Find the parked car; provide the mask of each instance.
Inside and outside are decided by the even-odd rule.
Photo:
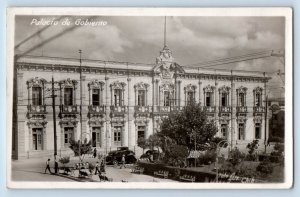
[[[152,154],[153,157],[152,158],[153,160],[157,160],[159,156],[159,154],[158,150],[147,150],[146,153],[142,154],[140,158],[143,159],[147,158],[150,159]]]
[[[130,164],[135,163],[137,159],[135,157],[135,153],[132,151],[127,148],[129,147],[118,147],[116,151],[110,151],[106,157],[106,163],[109,164],[114,164],[114,165],[118,164],[122,162],[122,157],[124,153],[125,156],[125,160],[126,164]]]

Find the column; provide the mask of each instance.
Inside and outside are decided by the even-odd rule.
[[[178,80],[178,95],[179,105],[179,109],[181,105],[181,80]]]
[[[105,104],[104,102],[105,106],[105,132],[104,130],[105,134],[104,136],[105,140],[105,152],[106,154],[109,150],[108,149],[111,145],[109,138],[110,134],[109,129],[110,122],[109,124],[109,106],[108,87],[109,89],[108,84],[108,82],[109,78],[105,76]]]
[[[198,82],[199,88],[199,104],[202,105],[203,105],[202,100],[201,92],[202,88],[201,90],[202,86],[202,83],[199,78],[199,84]]]
[[[131,114],[133,114],[133,106],[131,106],[130,99],[130,86],[131,78],[128,77],[127,79],[128,87],[128,112],[127,117],[128,115],[127,119],[128,118],[127,120],[128,134],[127,133],[128,137],[127,144],[129,148],[131,146],[130,141],[132,135],[131,134],[131,123],[130,125],[131,118]]]
[[[232,149],[235,138],[235,129],[236,115],[235,117],[236,111],[236,105],[235,96],[234,95],[236,90],[235,89],[235,85],[233,81],[233,80],[232,78],[231,85],[231,104],[232,108],[231,115],[231,126],[230,139],[231,147]]]
[[[218,82],[215,82],[215,106],[216,114],[218,114],[219,110],[219,105],[220,107],[219,101],[220,101],[219,97],[220,95],[218,85],[219,85]]]
[[[159,104],[160,106],[159,101],[159,96],[160,98],[159,90],[159,86],[158,85],[159,81],[157,78],[155,81],[156,85],[155,83],[156,87],[155,90],[156,88],[155,93],[155,101],[157,102],[155,102],[157,107]]]

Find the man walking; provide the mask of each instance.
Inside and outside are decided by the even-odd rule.
[[[51,173],[49,174],[52,174],[50,167],[50,157],[46,162],[45,175],[47,170]]]
[[[123,154],[122,157],[121,161],[122,163],[120,169],[124,168],[122,167],[126,168],[125,163],[125,154]]]
[[[101,168],[99,166],[99,162],[96,162],[95,171],[95,175],[100,174],[101,174],[101,172],[99,168]]]

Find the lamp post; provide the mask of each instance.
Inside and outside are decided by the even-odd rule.
[[[195,133],[193,129],[192,131],[189,136],[190,136],[190,144],[191,142],[192,137],[194,134],[194,149],[195,153],[194,164],[196,168],[196,163],[197,165],[196,160],[196,144],[197,146],[196,139],[196,131]]]
[[[221,148],[225,148],[226,143],[228,146],[229,142],[228,144],[227,140],[221,140],[217,145],[216,161],[216,182],[218,182],[218,177],[219,179],[218,175],[219,177],[218,172],[219,168],[218,167],[218,156],[220,149]]]

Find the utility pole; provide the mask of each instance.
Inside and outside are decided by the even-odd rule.
[[[82,67],[81,69],[82,62],[81,58],[82,50],[79,49],[79,53],[80,57],[79,61],[80,63],[80,72],[79,70],[80,74],[80,134],[79,149],[79,154],[80,164],[81,162],[81,152],[82,136]]]
[[[54,157],[56,160],[57,152],[57,138],[56,123],[56,117],[55,102],[55,97],[56,97],[55,93],[54,84],[54,79],[52,75],[52,96],[51,94],[52,100],[53,116],[53,121],[54,127],[53,125],[54,131]]]
[[[268,99],[266,87],[266,79],[264,83],[265,99],[265,125],[264,140],[265,149],[264,151],[266,154],[267,143],[267,139],[266,141],[267,135],[267,115],[268,109],[267,111],[268,105]],[[264,73],[264,78],[265,76],[265,71]]]

